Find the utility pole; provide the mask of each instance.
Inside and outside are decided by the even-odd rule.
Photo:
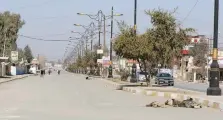
[[[82,56],[84,56],[84,50],[85,52],[84,47],[84,40],[80,41],[82,42]]]
[[[113,78],[112,72],[113,74],[113,70],[112,63],[113,65],[112,60],[112,45],[113,31],[113,20],[114,14],[113,13],[114,9],[113,11],[113,7],[112,5],[111,16],[111,31],[110,44],[110,60],[109,73],[108,78]]]
[[[80,41],[80,55],[81,57],[83,53],[82,42],[83,41]]]
[[[111,31],[110,44],[110,60],[112,63],[112,46],[113,32],[113,8],[112,6],[111,15]]]
[[[134,9],[134,33],[136,37],[137,32],[136,34],[137,26],[137,0],[135,0]]]
[[[99,34],[99,45],[98,49],[102,49],[101,41],[100,40],[100,36],[102,24],[102,20],[104,19],[105,20],[109,18],[110,17],[112,16],[105,16],[105,14],[101,11],[103,10],[99,10],[97,14],[96,15],[81,13],[76,13],[79,15],[85,15],[92,19],[96,20],[97,22],[98,20]],[[124,14],[116,14],[118,15],[114,15],[117,16],[121,16]],[[99,55],[99,60],[101,58],[99,53],[98,57]],[[106,32],[105,30],[104,34]],[[105,38],[104,40],[106,40]]]
[[[135,38],[136,40],[136,36],[137,32],[136,34],[137,26],[137,0],[135,0],[134,3],[134,32]],[[132,72],[130,82],[137,82],[136,75],[136,71],[137,67],[135,61],[132,66]]]
[[[106,17],[107,16],[103,15],[104,28],[104,46],[103,47],[105,51],[106,45]]]
[[[85,37],[86,41],[85,40],[86,43],[85,45],[86,49],[86,53],[87,51],[87,47],[88,43],[87,45],[88,41],[88,37]]]
[[[99,21],[98,25],[99,23],[99,43],[98,47],[102,46],[101,45],[101,39],[100,41],[101,35],[101,21]],[[99,47],[99,49],[100,49],[100,48]]]
[[[91,52],[93,52],[93,33],[91,31]]]
[[[77,55],[79,56],[80,55],[79,52],[79,46],[78,44],[76,48],[77,50]]]
[[[210,67],[211,67],[210,72],[209,88],[207,90],[207,95],[216,96],[221,96],[221,89],[219,87],[219,82],[220,76],[219,69],[219,65],[217,59],[218,61],[218,26],[219,22],[218,24],[219,14],[219,0],[215,0],[214,7],[214,33],[213,48],[212,63]]]
[[[85,15],[92,19],[96,20],[97,22],[98,20],[98,25],[99,29],[98,27],[99,31],[99,45],[101,48],[101,44],[100,37],[102,24],[103,18],[105,20],[110,18],[108,17],[112,17],[110,16],[105,16],[105,14],[101,11],[103,10],[99,10],[97,14],[96,15],[81,13],[76,13],[79,15]],[[124,14],[116,14],[118,15],[113,15],[116,16],[121,16]]]

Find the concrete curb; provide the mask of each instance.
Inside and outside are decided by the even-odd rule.
[[[141,89],[143,88],[132,87],[128,87],[128,85],[116,83],[116,82],[100,79],[103,81],[105,81],[105,82],[110,84],[116,88],[116,90],[122,90],[128,92],[134,93],[137,94],[141,94],[149,96],[155,96],[167,98],[173,99],[184,100],[189,98],[193,98],[195,101],[200,103],[204,106],[212,108],[217,109],[223,110],[223,102],[221,102],[214,100],[205,98],[200,96],[194,95],[190,95],[177,93],[167,92],[161,92],[149,90]]]
[[[195,101],[200,103],[204,106],[209,107],[216,109],[218,109],[223,110],[223,102],[221,102],[209,99],[194,95],[189,95],[176,93],[166,92],[161,92],[149,90],[139,89],[141,88],[128,87],[124,87],[123,90],[129,92],[139,94],[143,94],[149,96],[155,96],[168,98],[173,99],[184,100],[189,98],[193,98]]]
[[[24,75],[13,78],[8,79],[6,80],[0,81],[0,84],[13,81],[16,80],[22,79],[28,77],[28,76],[32,76],[32,74],[30,75]]]

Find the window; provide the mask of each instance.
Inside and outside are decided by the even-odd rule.
[[[139,72],[139,74],[146,75],[148,75],[148,72]]]
[[[171,75],[167,73],[163,73],[159,74],[159,77],[171,77]]]

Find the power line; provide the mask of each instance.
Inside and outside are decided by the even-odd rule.
[[[196,0],[196,2],[189,12],[188,12],[187,16],[181,21],[183,22],[188,18],[194,9],[197,5],[199,1],[200,0]]]
[[[71,18],[71,16],[49,16],[47,17],[43,17],[31,18],[33,20],[45,20],[58,19],[64,19]]]
[[[30,8],[31,6],[31,8],[35,7],[39,7],[43,5],[45,5],[52,2],[55,2],[55,0],[50,0],[43,2],[39,4],[36,4],[24,6],[17,8],[15,9],[23,9]]]
[[[40,36],[31,36],[34,37],[46,37],[59,36],[66,35],[70,33],[59,33],[57,34],[48,34]]]
[[[51,41],[58,42],[56,41],[60,42],[58,41],[64,42],[71,41],[69,40],[49,40],[40,38],[30,37],[32,36],[19,35],[21,37],[27,38],[40,41]]]

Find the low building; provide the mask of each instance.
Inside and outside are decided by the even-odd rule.
[[[52,68],[53,66],[53,64],[49,62],[46,62],[45,65],[46,68]]]
[[[191,48],[195,46],[195,45],[200,43],[202,42],[206,42],[207,44],[211,41],[204,35],[198,35],[196,36],[188,36],[188,39],[190,42],[188,45],[184,46],[183,50],[181,52],[183,56],[182,57],[180,61],[180,63],[179,67],[177,66],[179,68],[180,68],[179,72],[178,72],[179,74],[177,75],[178,79],[185,80],[187,81],[192,79],[191,75],[188,74],[192,74],[195,69],[200,69],[195,66],[191,66],[189,65],[188,67],[189,60],[191,57],[190,52],[189,54],[190,48]],[[208,47],[208,51],[207,55],[209,52],[209,45]]]
[[[37,59],[33,59],[31,62],[29,72],[33,74],[37,74],[40,69],[40,65],[38,60]]]
[[[6,65],[7,66],[9,59],[8,57],[0,57],[0,77],[2,77],[6,75],[7,71],[6,67],[7,69]]]
[[[54,68],[60,70],[62,70],[63,66],[62,64],[54,64]]]

